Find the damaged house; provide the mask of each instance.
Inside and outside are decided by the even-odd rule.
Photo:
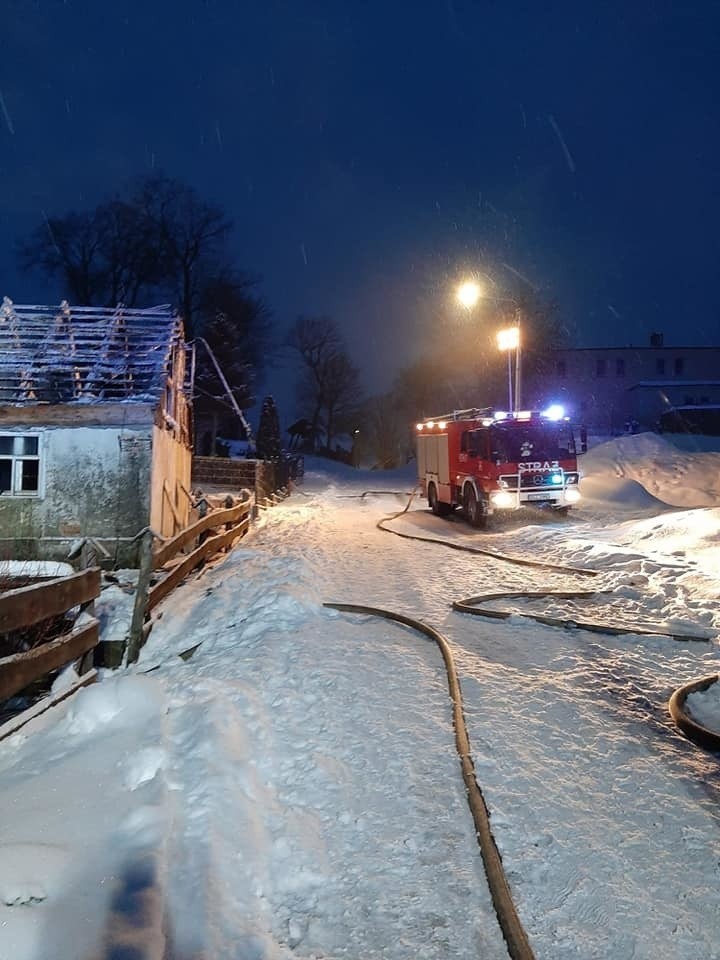
[[[71,307],[64,301],[59,307],[19,306],[5,298],[0,309],[0,556],[6,559],[65,559],[75,540],[92,537],[105,559],[117,565],[133,564],[136,554],[135,536],[146,526],[167,537],[185,525],[189,515],[191,466],[190,367],[181,318],[169,305],[146,309]]]

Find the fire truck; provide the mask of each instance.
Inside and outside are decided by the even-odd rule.
[[[417,455],[418,477],[434,515],[447,516],[457,507],[461,507],[467,520],[475,527],[484,527],[494,514],[530,506],[548,508],[563,514],[580,499],[576,444],[573,426],[558,406],[543,412],[523,411],[511,413],[473,408],[427,419],[417,424]],[[581,429],[581,453],[587,450],[586,431]]]

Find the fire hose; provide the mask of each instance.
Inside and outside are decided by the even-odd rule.
[[[532,960],[534,955],[514,904],[499,852],[491,829],[489,812],[475,775],[463,710],[461,690],[450,643],[442,634],[423,622],[398,613],[366,605],[327,602],[323,606],[340,611],[381,617],[410,626],[437,643],[444,659],[452,701],[456,747],[494,908],[512,960]],[[413,489],[404,508],[379,520],[376,528],[403,538],[438,544],[457,550],[491,557],[511,564],[585,576],[597,576],[600,571],[519,557],[478,547],[392,530],[387,524],[406,513],[417,493]],[[487,608],[478,605],[499,599],[526,598],[589,599],[612,591],[579,591],[506,591],[475,596],[452,602],[452,607],[459,612],[497,619],[507,619],[518,614],[512,611]],[[664,635],[678,641],[709,642],[706,636],[676,633],[661,627],[634,625],[613,626],[609,624],[524,613],[523,616],[547,625],[585,630],[613,635],[634,634],[649,636]],[[720,736],[692,720],[684,709],[685,699],[690,692],[705,689],[718,680],[720,675],[714,675],[686,685],[675,692],[670,700],[669,709],[674,722],[692,740],[714,750],[720,749]],[[365,491],[360,498],[373,494],[399,493],[395,491]]]
[[[435,629],[419,620],[390,611],[369,606],[327,602],[322,606],[344,612],[371,615],[399,622],[416,630],[432,640],[439,646],[446,668],[449,690],[452,701],[456,748],[458,753],[469,806],[473,819],[493,905],[512,960],[534,960],[534,955],[514,904],[500,854],[490,827],[490,816],[481,790],[476,780],[464,715],[462,697],[458,675],[449,641]]]
[[[506,619],[519,615],[547,625],[584,630],[612,635],[636,634],[648,636],[668,636],[677,641],[709,642],[709,637],[701,635],[674,633],[660,626],[633,624],[618,626],[590,621],[581,621],[570,618],[560,618],[530,613],[519,614],[513,611],[489,609],[477,605],[498,599],[527,598],[587,599],[613,592],[608,591],[513,591],[479,595],[452,602],[452,608],[463,613],[497,619]],[[585,568],[558,564],[544,560],[521,557],[451,541],[411,534],[391,529],[386,524],[408,512],[413,499],[416,495],[417,488],[410,493],[408,501],[403,509],[380,519],[376,524],[377,528],[403,538],[441,545],[453,549],[494,558],[514,565],[539,568],[550,571],[597,577],[601,571]]]
[[[720,733],[709,729],[690,716],[686,707],[686,698],[692,693],[705,691],[720,679],[720,675],[713,674],[689,682],[675,690],[670,699],[668,707],[671,717],[680,730],[691,740],[700,746],[715,752],[720,751]]]

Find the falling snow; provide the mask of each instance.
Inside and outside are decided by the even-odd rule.
[[[3,96],[1,91],[0,94],[0,108],[2,111],[9,132],[13,135],[15,134],[15,130]]]
[[[575,173],[576,171],[575,163],[571,155],[561,131],[552,113],[548,118],[549,122],[553,129],[562,148],[569,169],[571,173]]]

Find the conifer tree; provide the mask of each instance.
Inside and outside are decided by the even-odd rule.
[[[280,458],[281,452],[280,430],[278,413],[272,396],[266,396],[263,401],[256,441],[256,453],[258,459],[267,460],[276,460]]]

